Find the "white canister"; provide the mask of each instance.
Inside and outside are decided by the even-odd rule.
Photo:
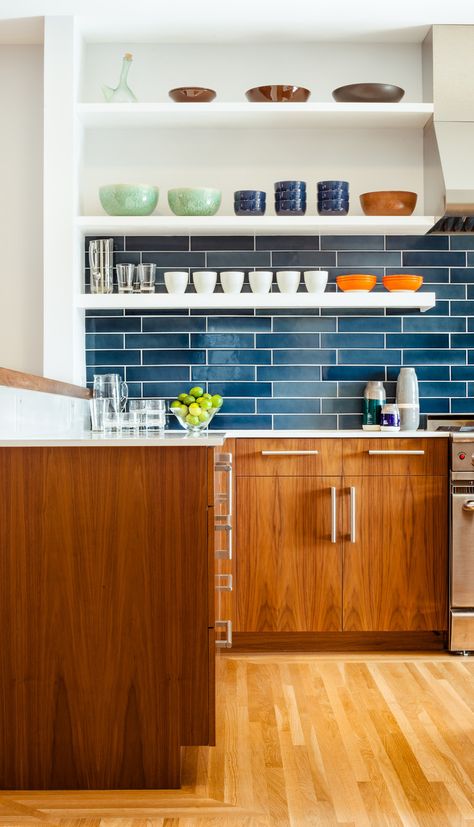
[[[249,281],[252,292],[261,294],[264,293],[269,293],[271,289],[273,280],[273,271],[254,271],[249,273]]]
[[[197,293],[206,294],[210,294],[214,292],[217,280],[217,272],[211,271],[195,271],[193,274],[193,282]]]
[[[304,271],[304,280],[308,293],[323,293],[326,287],[328,280],[328,271],[320,270],[313,270],[309,271]]]
[[[188,282],[188,272],[184,271],[169,271],[164,273],[164,280],[168,293],[175,294],[180,294],[185,293]]]
[[[243,286],[245,273],[241,271],[224,271],[220,273],[220,278],[221,284],[225,293],[231,293],[236,294],[241,292]]]
[[[289,270],[285,271],[277,271],[277,281],[279,289],[281,293],[296,293],[300,284],[300,278],[301,274],[300,271],[294,271]]]
[[[401,368],[399,374],[397,381],[396,402],[400,411],[400,430],[405,431],[418,430],[420,419],[419,393],[417,376],[414,368]]]

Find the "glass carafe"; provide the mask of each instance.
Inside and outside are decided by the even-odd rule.
[[[104,374],[100,375],[94,375],[93,380],[93,394],[94,398],[103,398],[110,399],[113,410],[117,413],[124,411],[127,403],[128,395],[128,387],[126,383],[122,381],[119,374]]]
[[[107,102],[118,103],[137,102],[137,99],[135,95],[128,85],[127,78],[132,63],[133,57],[131,53],[125,53],[122,62],[122,68],[118,86],[115,88],[104,85],[102,89],[105,98]]]

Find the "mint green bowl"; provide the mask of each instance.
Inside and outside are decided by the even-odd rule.
[[[171,210],[176,216],[211,216],[217,213],[221,203],[221,191],[213,188],[178,188],[168,190],[168,203]]]
[[[101,204],[106,213],[113,216],[147,216],[152,214],[158,203],[159,190],[156,186],[142,185],[115,184],[103,186],[99,188],[99,196]]]

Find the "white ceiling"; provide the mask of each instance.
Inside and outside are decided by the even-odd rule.
[[[333,0],[329,2],[313,0],[202,0],[134,0],[132,5],[129,0],[0,0],[0,42],[40,42],[43,30],[37,18],[46,15],[77,15],[87,40],[107,41],[111,40],[181,42],[226,42],[348,40],[420,42],[431,24],[474,24],[474,0],[366,0]]]

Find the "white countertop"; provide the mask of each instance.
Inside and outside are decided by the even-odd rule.
[[[373,431],[357,430],[352,430],[227,430],[225,434],[226,438],[337,438],[423,438],[428,437],[430,438],[449,437],[449,432],[419,430],[415,431],[398,431],[394,432],[380,431]]]
[[[0,447],[144,447],[219,447],[223,445],[226,437],[224,432],[211,432],[198,436],[191,436],[183,431],[167,431],[161,436],[148,436],[144,435],[128,436],[94,433],[90,431],[79,431],[81,432],[49,435],[45,434],[36,434],[0,433]]]

